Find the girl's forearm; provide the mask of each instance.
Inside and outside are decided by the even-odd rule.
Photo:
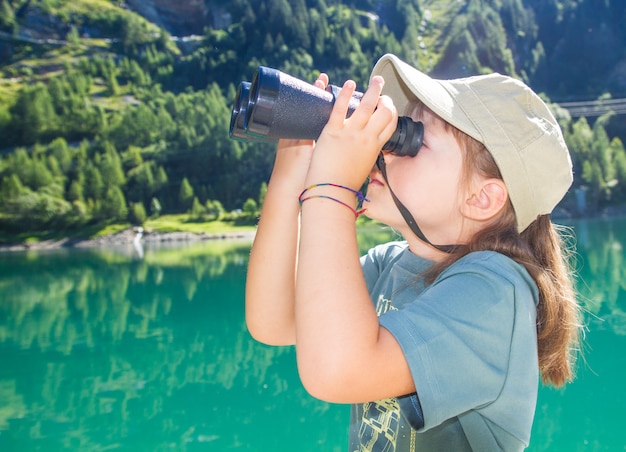
[[[296,310],[297,356],[300,376],[306,389],[316,397],[330,401],[351,403],[408,393],[413,384],[400,347],[387,331],[380,327],[374,306],[371,300],[360,264],[355,222],[357,198],[354,192],[363,182],[371,170],[384,143],[391,135],[397,123],[397,113],[389,100],[380,97],[383,84],[382,78],[374,78],[356,111],[346,120],[346,109],[355,86],[351,81],[346,82],[337,98],[328,122],[317,142],[317,146],[307,174],[306,186],[316,188],[302,206],[300,244],[296,290]],[[395,371],[391,379],[385,367],[374,363],[390,362]]]
[[[279,147],[273,173],[267,191],[255,240],[251,251],[246,282],[246,322],[251,335],[259,341],[272,345],[289,345],[295,343],[295,324],[294,313],[296,268],[299,228],[299,211],[298,196],[302,190],[312,150],[312,143],[283,142]]]
[[[273,345],[287,345],[295,343],[294,300],[295,271],[298,235],[298,209],[297,202],[293,202],[294,206],[287,206],[287,200],[279,198],[268,189],[259,225],[250,256],[246,285],[246,322],[251,335],[261,342]]]
[[[367,290],[359,261],[359,254],[356,236],[354,214],[344,206],[326,199],[312,199],[303,205],[302,222],[301,251],[299,256],[296,298],[296,317],[298,349],[298,363],[301,377],[309,392],[318,397],[329,400],[339,400],[343,397],[351,398],[350,389],[360,380],[352,377],[363,371],[362,364],[369,361],[365,358],[377,344],[379,329],[378,320]],[[331,393],[333,388],[342,394],[337,396]],[[349,195],[344,201],[350,202]]]

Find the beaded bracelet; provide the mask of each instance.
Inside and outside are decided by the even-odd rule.
[[[319,184],[314,184],[305,188],[301,193],[298,199],[300,207],[307,200],[314,198],[321,198],[330,200],[338,203],[346,207],[352,211],[357,219],[367,209],[361,208],[363,201],[369,201],[362,192],[342,185],[331,183],[321,183]],[[321,187],[323,186],[330,186],[347,190],[355,194],[358,201],[357,209],[338,199],[324,195],[312,195],[304,198],[305,193],[314,188]]]

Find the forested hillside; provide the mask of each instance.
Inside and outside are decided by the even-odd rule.
[[[0,231],[7,233],[52,230],[74,230],[117,222],[143,223],[147,217],[180,212],[202,221],[220,217],[254,222],[271,168],[273,145],[236,142],[227,137],[232,105],[239,82],[250,79],[258,65],[270,66],[311,81],[319,71],[326,71],[336,85],[351,77],[364,89],[373,63],[383,54],[391,51],[437,77],[454,77],[497,71],[523,79],[553,104],[575,161],[575,187],[586,194],[589,212],[626,202],[626,124],[622,100],[626,95],[626,3],[615,0],[207,0],[152,0],[124,2],[113,0],[0,0]],[[584,108],[570,102],[601,100],[598,109]],[[578,214],[571,195],[563,205],[573,214]]]

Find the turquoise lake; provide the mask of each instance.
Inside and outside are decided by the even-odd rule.
[[[0,253],[0,451],[127,451],[346,451],[349,407],[324,403],[311,398],[299,384],[293,347],[267,347],[251,340],[244,323],[244,285],[250,241],[226,240],[174,245],[144,246],[140,253],[132,247],[11,252]],[[571,223],[577,239],[578,290],[586,311],[585,355],[579,361],[576,380],[562,390],[541,387],[529,451],[626,451],[626,390],[626,219],[577,220]],[[365,235],[361,240],[363,250],[389,235],[385,230]]]

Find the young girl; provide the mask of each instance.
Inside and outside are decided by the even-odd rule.
[[[355,112],[346,120],[347,106],[356,84],[347,80],[337,98],[330,119],[317,142],[281,141],[249,263],[246,293],[246,319],[251,335],[261,342],[276,345],[296,344],[298,368],[305,389],[316,398],[332,402],[353,404],[350,431],[350,451],[476,450],[521,450],[528,445],[537,396],[539,371],[544,381],[559,386],[571,379],[572,352],[576,349],[579,325],[578,311],[559,237],[548,215],[565,194],[572,182],[571,163],[560,129],[545,104],[523,83],[497,74],[445,81],[432,79],[391,55],[386,55],[375,65],[369,87]],[[424,123],[423,143],[415,157],[378,156],[397,125],[398,111]],[[395,228],[405,240],[378,246],[360,259],[357,245],[355,219],[361,212],[360,200],[367,216]],[[323,89],[329,81],[323,73],[314,84]],[[367,200],[358,190],[369,176]]]

